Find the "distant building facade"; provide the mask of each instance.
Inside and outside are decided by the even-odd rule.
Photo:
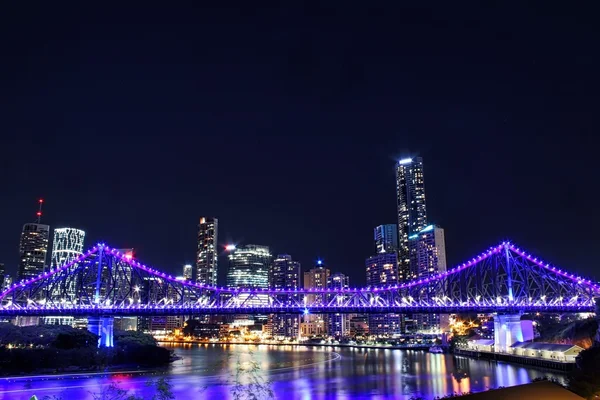
[[[44,272],[45,267],[49,241],[50,226],[38,223],[29,223],[24,225],[22,230],[19,248],[20,255],[18,275],[18,280],[33,278]]]
[[[218,219],[209,217],[201,217],[199,221],[198,230],[196,265],[196,282],[206,285],[217,286],[218,260]]]

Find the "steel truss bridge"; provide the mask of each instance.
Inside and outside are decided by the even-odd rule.
[[[557,268],[527,253],[509,242],[504,242],[447,271],[432,276],[393,286],[314,290],[310,289],[231,289],[203,285],[190,281],[180,280],[168,274],[147,266],[104,244],[98,244],[69,264],[48,271],[34,278],[16,283],[0,293],[0,317],[23,316],[57,316],[61,315],[93,317],[216,314],[327,313],[433,313],[438,314],[474,312],[515,314],[525,312],[595,312],[594,298],[600,294],[600,288],[596,283]]]

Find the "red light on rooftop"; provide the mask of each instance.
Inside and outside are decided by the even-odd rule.
[[[39,199],[39,203],[43,203],[45,201],[43,199]]]

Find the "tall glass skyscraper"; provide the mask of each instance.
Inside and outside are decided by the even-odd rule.
[[[409,241],[409,237],[425,228],[427,224],[426,202],[422,158],[418,157],[416,158],[409,158],[400,160],[397,165],[396,174],[398,215],[398,238],[399,242],[398,253],[398,278],[399,282],[408,281],[415,277],[414,271],[411,271]]]
[[[50,229],[49,225],[37,223],[29,223],[24,225],[22,230],[19,249],[20,253],[18,280],[33,278],[44,272],[49,240],[49,235]]]
[[[227,286],[230,288],[269,288],[269,269],[271,261],[271,255],[267,246],[254,245],[250,244],[245,246],[234,248],[229,256],[229,268],[227,276]]]
[[[69,263],[77,258],[83,253],[85,233],[83,230],[72,228],[59,228],[54,230],[52,251],[51,256],[51,267],[59,267]]]
[[[217,282],[218,254],[218,250],[217,246],[218,240],[218,218],[201,217],[198,226],[198,242],[196,264],[196,282],[201,283],[205,285],[216,286]]]

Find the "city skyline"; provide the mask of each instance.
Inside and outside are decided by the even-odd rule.
[[[345,12],[327,21],[314,17],[324,10],[307,12],[306,20],[293,17],[299,10],[281,14],[276,10],[257,11],[265,30],[246,29],[249,20],[234,13],[212,11],[167,14],[181,22],[174,25],[160,18],[149,24],[125,24],[123,16],[101,10],[72,18],[59,7],[51,7],[35,15],[18,3],[2,29],[30,32],[6,43],[8,62],[1,65],[5,117],[0,146],[5,149],[0,206],[0,260],[13,274],[18,262],[18,233],[25,222],[35,220],[35,200],[41,196],[49,200],[43,221],[51,226],[75,226],[87,232],[87,243],[105,242],[137,249],[139,257],[174,273],[185,263],[194,264],[198,216],[218,216],[221,243],[267,243],[276,252],[286,252],[306,266],[318,257],[363,284],[363,259],[371,254],[371,232],[376,225],[395,223],[394,164],[404,158],[424,157],[426,165],[428,219],[445,228],[449,266],[492,243],[509,239],[590,277],[596,275],[592,244],[600,240],[594,227],[600,223],[592,197],[586,195],[599,172],[595,159],[596,98],[594,88],[599,61],[588,49],[594,48],[593,22],[580,12],[559,10],[561,17],[545,19],[529,5],[515,13],[502,4],[466,11],[446,5],[434,16],[424,4],[376,15],[364,25],[349,22],[364,15],[364,10],[348,5]],[[127,156],[97,155],[105,149],[117,149]],[[539,46],[541,31],[554,46]],[[453,29],[434,23],[440,19],[452,21]],[[165,32],[159,46],[153,38],[156,32]],[[584,240],[555,232],[578,232]],[[166,15],[150,6],[146,12]],[[203,17],[215,23],[197,23]]]

